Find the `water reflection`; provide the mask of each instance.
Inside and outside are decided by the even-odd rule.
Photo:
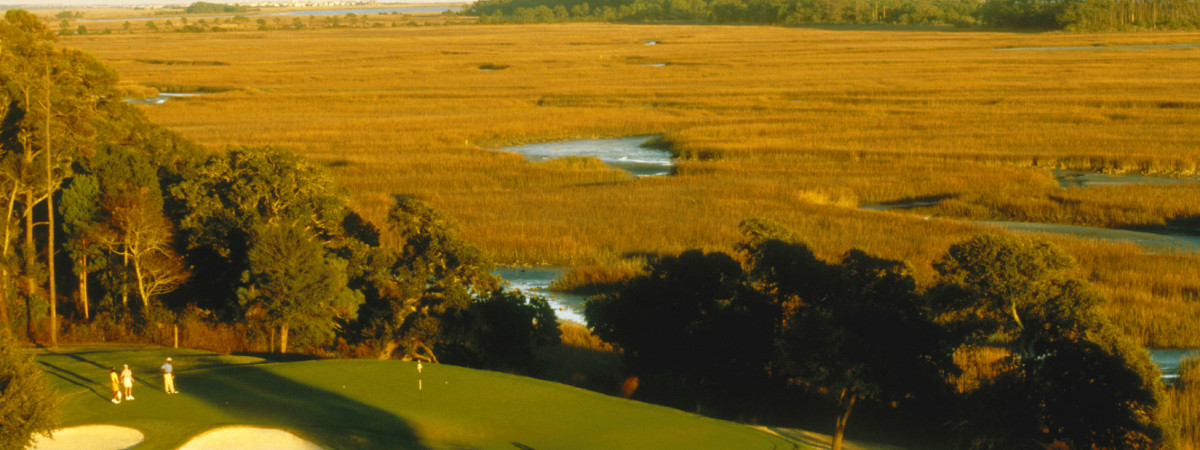
[[[1196,349],[1149,349],[1150,356],[1154,363],[1159,367],[1163,374],[1163,379],[1173,379],[1179,377],[1179,368],[1181,361],[1185,358],[1200,358],[1200,348]]]
[[[1061,187],[1098,187],[1140,184],[1165,185],[1196,183],[1200,182],[1200,178],[1195,177],[1177,178],[1131,175],[1111,175],[1089,172],[1066,170],[1054,170],[1052,173]]]
[[[1152,252],[1200,252],[1200,236],[1195,236],[1180,234],[1155,233],[1095,227],[1055,224],[1019,222],[982,221],[977,223],[990,226],[994,226],[1017,232],[1035,232],[1059,234],[1063,234],[1081,238],[1134,243]]]
[[[1139,45],[1113,46],[1071,46],[1049,47],[1031,47],[999,48],[993,50],[1000,51],[1081,51],[1104,50],[1138,50],[1161,49],[1168,49],[1191,48],[1200,47],[1200,44],[1186,43],[1180,44],[1161,44]]]
[[[519,153],[534,162],[569,156],[595,157],[611,167],[626,171],[637,177],[669,175],[673,164],[671,154],[665,151],[643,147],[644,143],[654,136],[641,136],[624,138],[580,140],[531,144],[502,148],[498,150]]]
[[[197,93],[162,93],[157,96],[141,99],[132,99],[134,98],[125,99],[126,102],[134,104],[144,104],[148,105],[161,104],[172,98],[180,98],[198,96],[203,94]]]
[[[538,267],[500,267],[493,270],[492,274],[501,277],[506,283],[507,288],[519,291],[527,295],[534,295],[544,297],[550,302],[559,320],[567,320],[576,322],[581,324],[585,323],[583,311],[587,296],[558,292],[549,290],[551,283],[565,272],[565,267],[540,266]]]

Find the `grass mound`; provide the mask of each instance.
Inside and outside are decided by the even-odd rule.
[[[141,346],[94,345],[38,350],[37,360],[62,396],[62,426],[104,423],[140,429],[147,437],[140,449],[177,448],[195,435],[225,425],[246,425],[283,429],[327,448],[738,448],[799,448],[795,441],[740,425],[534,379],[444,365],[425,365],[419,375],[415,363],[368,360],[318,360],[282,363],[246,356],[231,356],[200,351]],[[134,402],[109,403],[108,369],[128,363],[135,373]],[[179,395],[164,394],[158,368],[168,355],[174,359]]]

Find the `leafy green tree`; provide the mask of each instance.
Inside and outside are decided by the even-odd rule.
[[[28,446],[35,434],[48,434],[57,426],[56,408],[57,398],[54,391],[45,383],[42,372],[36,365],[30,355],[20,349],[14,339],[7,335],[0,335],[0,425],[0,448],[19,449]]]
[[[401,243],[399,247],[377,247],[358,251],[351,264],[355,271],[353,287],[365,293],[365,302],[359,311],[358,324],[362,338],[377,350],[379,358],[388,359],[398,349],[403,349],[402,359],[437,360],[435,349],[440,345],[461,341],[445,332],[442,321],[445,317],[465,311],[477,298],[486,296],[496,289],[497,281],[490,273],[491,267],[478,250],[454,236],[452,227],[444,216],[419,200],[398,195],[388,217],[388,224]]]
[[[118,101],[115,88],[116,73],[85,53],[75,50],[54,48],[54,35],[36,18],[21,10],[8,10],[1,31],[4,44],[2,70],[6,87],[12,90],[13,105],[22,111],[14,124],[16,141],[20,143],[25,217],[25,272],[27,293],[35,291],[31,276],[37,251],[33,241],[32,212],[35,204],[45,204],[47,221],[44,250],[47,276],[46,295],[49,305],[49,326],[51,346],[57,343],[57,299],[55,257],[56,248],[54,194],[69,175],[70,162],[82,152],[91,148],[95,142],[95,124],[104,118]]]
[[[188,276],[182,260],[172,249],[173,232],[171,226],[153,200],[146,195],[133,194],[106,198],[104,206],[110,216],[107,229],[100,234],[100,241],[113,253],[122,257],[126,265],[132,268],[135,284],[143,313],[148,313],[154,297],[171,291],[184,282]]]
[[[753,390],[765,385],[764,376],[773,352],[773,330],[778,317],[778,306],[751,288],[741,264],[725,253],[689,250],[676,257],[663,257],[649,264],[646,275],[632,279],[615,293],[590,300],[585,307],[585,319],[597,336],[620,347],[629,370],[639,378],[638,396],[692,410],[703,404],[724,408],[728,414],[757,399]]]
[[[1011,354],[1006,371],[968,395],[968,418],[958,425],[968,437],[964,444],[981,448],[1032,448],[1058,441],[1079,448],[1155,448],[1172,446],[1175,432],[1162,415],[1163,390],[1158,373],[1144,349],[1132,344],[1099,315],[1096,308],[1104,299],[1073,273],[1074,261],[1055,247],[1044,242],[1008,236],[981,235],[955,245],[935,265],[941,281],[930,293],[933,310],[956,337],[957,345],[988,345],[1004,348]]]
[[[221,4],[201,1],[190,4],[184,11],[189,14],[208,13],[237,13],[244,12],[248,9],[245,6]]]
[[[204,280],[202,284],[189,286],[191,291],[209,300],[205,307],[232,313],[237,311],[236,288],[241,285],[241,275],[248,267],[246,255],[252,233],[260,227],[277,225],[297,226],[309,230],[324,242],[342,234],[341,223],[346,214],[346,201],[325,171],[289,151],[271,147],[261,148],[235,147],[212,156],[197,167],[183,170],[187,175],[170,186],[168,202],[171,206],[171,217],[177,221],[181,244],[187,251],[189,265],[195,267],[195,279]]]
[[[528,372],[536,365],[534,350],[539,347],[559,344],[561,332],[558,327],[557,316],[547,300],[541,297],[527,297],[519,292],[497,290],[488,297],[473,303],[447,326],[451,334],[463,334],[461,347],[466,351],[452,362],[495,370]]]
[[[838,265],[822,262],[789,231],[769,221],[749,220],[741,225],[747,240],[740,247],[748,253],[750,270],[757,287],[782,305],[784,311],[775,340],[779,352],[772,366],[792,382],[828,397],[837,407],[832,449],[841,449],[849,417],[859,399],[887,402],[911,401],[942,394],[941,370],[949,365],[948,358],[941,358],[941,328],[928,319],[923,298],[917,294],[911,267],[902,262],[875,257],[858,250],[849,251]]]
[[[62,225],[65,235],[64,249],[70,254],[78,282],[78,296],[85,320],[91,318],[88,282],[89,273],[97,268],[97,261],[103,262],[102,248],[99,241],[100,225],[104,220],[100,206],[102,202],[99,183],[95,176],[84,174],[74,176],[61,195],[60,210],[62,217]]]
[[[3,138],[6,176],[12,184],[13,202],[20,202],[20,208],[8,207],[9,220],[18,211],[24,220],[23,241],[20,247],[21,260],[19,267],[14,266],[12,276],[21,276],[21,290],[26,296],[26,309],[30,308],[37,286],[33,277],[37,270],[34,237],[34,209],[48,194],[42,188],[45,184],[39,158],[43,158],[47,150],[41,146],[37,130],[46,128],[49,118],[44,109],[37,107],[40,98],[43,105],[49,105],[43,100],[50,97],[49,82],[51,77],[50,66],[55,50],[56,36],[35,16],[23,10],[7,10],[4,21],[0,23],[0,75],[8,95],[7,110],[3,132],[7,135]],[[28,332],[32,337],[32,323],[27,322]]]
[[[290,333],[295,329],[302,343],[322,343],[332,335],[338,318],[349,317],[360,302],[357,294],[346,287],[345,262],[329,254],[311,232],[294,223],[264,225],[254,236],[248,258],[249,267],[243,276],[244,286],[238,289],[239,302],[247,319],[278,328],[280,332],[279,353],[287,353]]]

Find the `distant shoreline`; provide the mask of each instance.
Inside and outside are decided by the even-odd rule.
[[[73,8],[145,8],[156,6],[161,7],[172,6],[185,7],[198,0],[29,0],[24,2],[10,3],[0,3],[0,11],[14,9],[39,10]],[[331,1],[301,0],[298,4],[329,3],[313,7],[327,8],[331,7],[350,8],[362,7],[366,8],[397,4],[454,4],[471,3],[474,1],[456,2],[451,2],[431,0],[387,0],[377,1],[372,4],[361,4],[355,1]],[[203,0],[210,3],[229,4],[274,3],[269,1],[263,2],[257,2],[250,0]],[[287,3],[285,0],[276,3]]]

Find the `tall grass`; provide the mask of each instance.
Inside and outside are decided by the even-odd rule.
[[[1200,359],[1189,359],[1180,362],[1179,377],[1174,385],[1168,387],[1167,393],[1168,399],[1166,416],[1175,418],[1181,425],[1182,448],[1186,450],[1200,449]]]
[[[834,257],[853,247],[914,263],[930,283],[930,265],[950,244],[983,230],[962,221],[893,212],[860,211],[854,206],[936,195],[954,199],[939,215],[966,218],[996,216],[1098,225],[1156,225],[1186,222],[1200,216],[1196,186],[1150,186],[1104,189],[1058,189],[1049,168],[1196,175],[1200,154],[1200,92],[1200,49],[1049,51],[995,51],[1000,48],[1195,43],[1200,33],[1075,34],[843,30],[739,26],[560,25],[416,27],[261,32],[126,34],[64,37],[65,45],[81,47],[116,67],[127,85],[158,89],[189,87],[214,93],[144,107],[151,119],[215,150],[231,144],[286,146],[328,166],[352,197],[352,207],[369,219],[382,220],[395,192],[413,194],[452,215],[464,237],[504,264],[564,264],[589,267],[590,273],[623,273],[647,254],[674,253],[690,248],[727,251],[739,240],[738,223],[748,217],[769,217],[799,232],[821,256]],[[1135,246],[1054,238],[1072,253],[1112,301],[1107,310],[1122,327],[1156,346],[1199,346],[1200,256],[1146,255]],[[520,156],[487,149],[527,142],[651,134],[664,136],[657,144],[679,156],[675,176],[635,179],[586,161],[527,164]],[[139,63],[178,58],[181,51],[205,65]]]

